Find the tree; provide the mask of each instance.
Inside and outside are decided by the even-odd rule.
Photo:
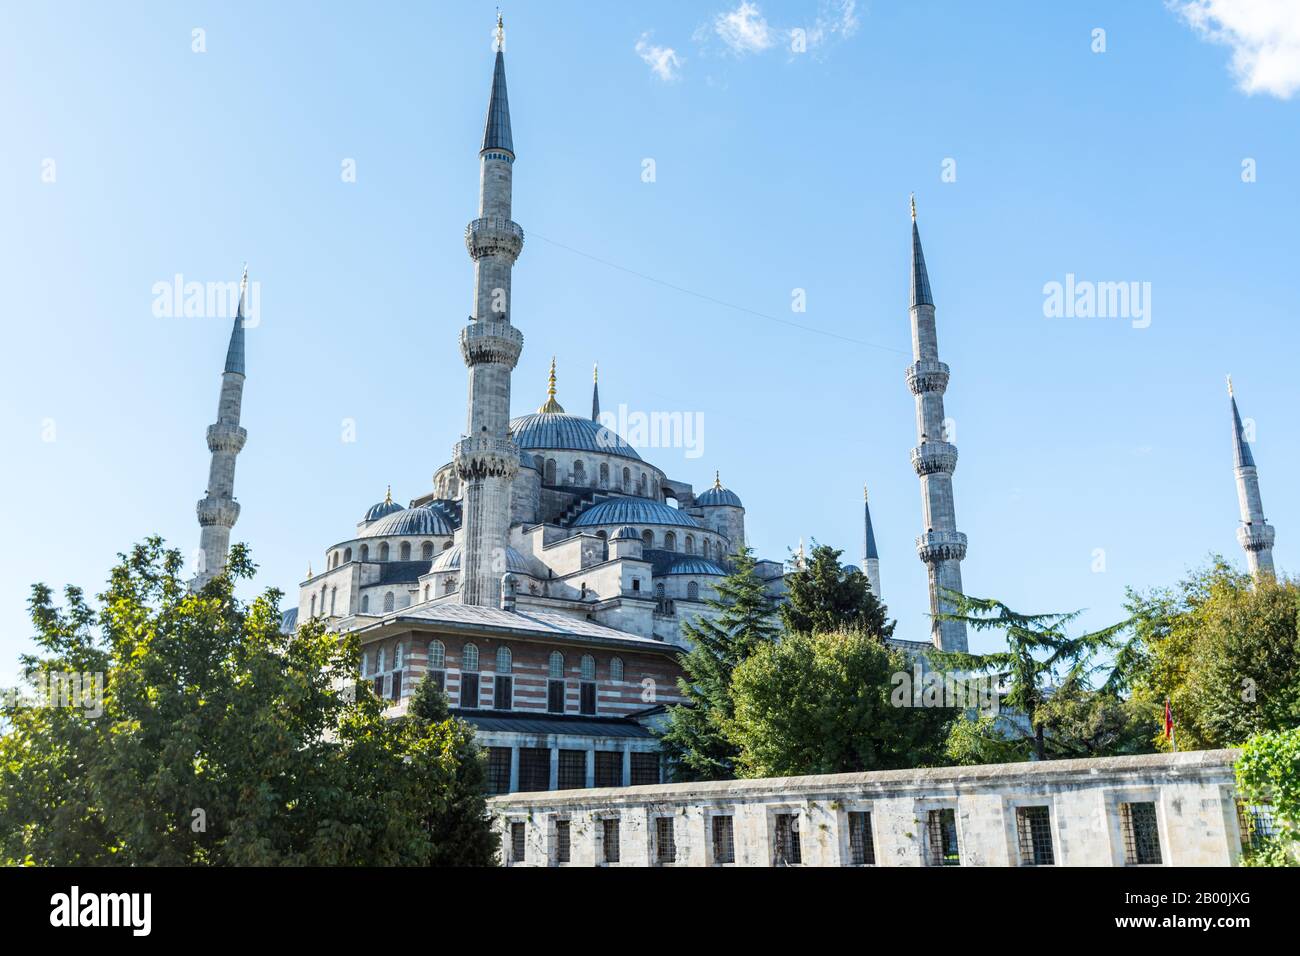
[[[77,587],[68,587],[61,609],[47,586],[34,586],[30,604],[39,653],[22,658],[32,690],[48,685],[47,675],[98,675],[94,692],[67,701],[11,701],[2,709],[8,728],[0,740],[0,862],[54,865],[419,865],[443,861],[446,850],[435,843],[445,831],[432,824],[464,811],[461,827],[484,833],[477,843],[458,831],[450,854],[459,862],[489,862],[490,827],[464,793],[474,786],[476,761],[469,759],[467,728],[433,714],[389,721],[367,684],[356,684],[361,649],[355,636],[330,633],[317,621],[306,622],[291,634],[280,633],[279,591],[267,590],[246,606],[233,595],[235,582],[252,577],[255,569],[244,547],[233,547],[226,572],[192,595],[181,577],[182,557],[153,537],[121,557],[95,610]]]
[[[941,616],[945,619],[962,621],[973,631],[999,630],[1005,632],[1008,650],[981,655],[959,652],[931,652],[935,663],[942,667],[992,675],[1005,685],[1001,703],[1023,716],[1035,759],[1047,758],[1045,723],[1049,712],[1044,709],[1052,686],[1065,679],[1075,692],[1086,688],[1086,678],[1095,671],[1094,660],[1102,652],[1117,652],[1121,647],[1119,636],[1130,624],[1129,620],[1077,637],[1067,636],[1066,629],[1082,612],[1027,614],[1016,613],[1000,601],[947,592],[954,610]],[[1113,672],[1103,687],[1112,691],[1122,678]],[[1019,728],[1015,719],[1000,722],[999,728]]]
[[[1254,830],[1256,818],[1252,812],[1246,822],[1251,849],[1246,858],[1247,865],[1278,866],[1296,866],[1300,858],[1300,727],[1286,730],[1265,732],[1246,741],[1235,767],[1238,795],[1248,808],[1266,805],[1275,825],[1272,835]]]
[[[756,571],[756,563],[751,550],[747,548],[733,556],[731,573],[716,586],[717,596],[706,602],[713,613],[683,624],[683,634],[691,650],[681,659],[685,676],[677,682],[685,703],[670,708],[667,726],[661,737],[661,747],[675,780],[716,780],[733,778],[737,748],[726,738],[723,727],[732,714],[731,681],[734,669],[760,647],[770,644],[778,636],[774,605]]]
[[[955,713],[949,708],[897,706],[893,700],[894,674],[910,675],[913,661],[902,651],[888,649],[876,636],[856,632],[787,633],[779,643],[764,645],[736,668],[733,679],[734,717],[726,723],[727,734],[739,751],[737,766],[742,776],[752,777],[868,771],[934,765],[941,757],[947,726]]]
[[[1134,695],[1160,707],[1167,696],[1173,706],[1178,744],[1184,749],[1238,746],[1254,734],[1287,729],[1300,724],[1300,584],[1288,579],[1252,581],[1216,557],[1209,566],[1195,571],[1175,588],[1128,594],[1140,648],[1135,657]]]
[[[841,566],[839,559],[843,552],[826,545],[815,545],[803,566],[785,577],[787,591],[781,607],[782,622],[788,632],[860,631],[883,639],[892,636],[895,623],[888,621],[886,608],[870,590],[867,577],[857,568]]]

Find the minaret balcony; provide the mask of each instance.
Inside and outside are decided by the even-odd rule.
[[[1262,522],[1258,524],[1249,524],[1240,526],[1236,533],[1239,544],[1246,552],[1255,553],[1272,549],[1275,538],[1275,530],[1271,525]]]
[[[512,264],[521,252],[524,241],[524,233],[521,227],[511,220],[502,218],[478,218],[468,223],[465,233],[465,242],[470,255],[475,261],[485,256],[496,256],[507,258]]]
[[[922,561],[928,564],[950,560],[960,561],[965,558],[967,549],[967,537],[964,533],[953,531],[931,531],[916,537],[916,544],[918,555]]]
[[[461,329],[459,338],[463,359],[468,366],[487,363],[502,364],[514,369],[522,349],[524,338],[520,331],[504,319],[485,319],[471,322]]]
[[[957,463],[958,455],[956,446],[942,441],[926,441],[911,450],[911,461],[915,471],[919,477],[940,473],[953,474]]]
[[[213,526],[231,528],[235,525],[240,512],[240,507],[238,503],[231,499],[216,498],[208,496],[199,500],[196,507],[198,522],[201,527],[209,527]]]
[[[940,360],[919,360],[906,369],[907,385],[914,395],[920,395],[929,392],[944,392],[948,385],[950,374],[949,366]]]
[[[511,438],[469,437],[456,442],[453,451],[453,459],[459,477],[463,480],[472,480],[487,477],[513,478],[519,467],[519,448]]]
[[[247,436],[247,430],[239,426],[222,422],[218,422],[208,427],[206,435],[208,447],[211,452],[226,452],[234,454],[238,454],[244,446]]]

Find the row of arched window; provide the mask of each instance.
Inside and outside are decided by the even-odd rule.
[[[353,549],[349,546],[340,551],[336,550],[330,555],[330,569],[336,568],[345,563],[351,562],[353,558]],[[411,542],[400,542],[397,561],[412,561],[413,548]],[[420,547],[421,560],[432,560],[435,554],[435,545],[433,541],[424,541]],[[391,560],[391,549],[389,543],[383,541],[377,550],[377,560],[382,563]],[[361,544],[359,551],[359,561],[364,562],[371,561],[369,544]],[[443,546],[444,551],[452,548],[452,542],[448,539]]]
[[[589,476],[583,459],[574,459],[570,480],[565,482],[580,486],[594,485],[601,488],[614,487],[611,483],[611,470],[608,462],[600,462],[595,476]],[[631,494],[635,485],[635,493],[643,497],[648,496],[648,477],[644,471],[638,470],[634,480],[631,468],[624,465],[620,472],[614,472],[613,481],[621,491]],[[541,456],[534,456],[534,464],[543,477],[543,483],[552,486],[557,485],[557,463],[555,459],[545,459]]]
[[[391,655],[382,647],[376,648],[374,652],[364,651],[362,661],[362,677],[371,676],[391,670],[399,670],[403,668],[404,643],[400,642],[393,647]],[[447,658],[445,643],[434,638],[427,645],[426,671],[445,671]],[[461,651],[460,670],[466,672],[480,672],[480,651],[476,644],[471,642],[463,645]],[[494,672],[500,674],[513,674],[513,654],[510,647],[503,644],[496,649]],[[563,679],[566,675],[566,659],[562,652],[555,650],[548,656],[548,679]],[[584,681],[595,681],[597,672],[596,658],[590,654],[582,654],[578,663],[579,678]],[[623,682],[625,672],[622,658],[615,656],[610,658],[607,677],[612,681]]]
[[[678,538],[676,532],[668,531],[663,534],[661,541],[661,550],[677,551]],[[691,534],[685,534],[682,541],[683,553],[695,556],[697,544],[695,536]],[[711,558],[714,548],[709,538],[705,537],[700,539],[699,545],[702,556],[707,559]],[[655,536],[653,530],[645,529],[640,533],[644,548],[655,548]],[[602,530],[597,532],[597,536],[603,539],[607,538],[607,532]],[[715,550],[721,551],[720,547]]]

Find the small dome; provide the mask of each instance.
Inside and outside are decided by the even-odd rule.
[[[667,525],[695,528],[702,527],[694,518],[678,509],[653,500],[630,497],[615,497],[601,502],[581,513],[571,527],[587,527],[603,525],[619,525],[644,524]]]
[[[391,535],[408,535],[415,536],[424,535],[449,536],[455,530],[443,511],[427,506],[421,506],[416,508],[402,509],[387,514],[379,520],[365,528],[361,533],[361,537],[371,537]]]
[[[705,507],[718,506],[724,506],[743,507],[742,503],[737,494],[721,485],[720,476],[715,476],[715,483],[712,487],[695,498],[696,505]]]
[[[624,526],[617,531],[613,536],[613,540],[629,540],[627,539],[639,540],[640,537],[636,530],[630,526]]]
[[[668,575],[683,574],[725,576],[727,572],[718,565],[710,561],[695,557],[687,557],[673,563],[664,573]]]
[[[434,559],[431,568],[431,572],[442,572],[459,570],[461,566],[462,546],[456,545],[444,551]],[[507,571],[533,576],[525,557],[515,549],[507,547],[506,551],[507,565]]]
[[[846,574],[855,572],[857,573],[861,573],[861,568],[856,565],[850,564],[843,566],[843,570]]]
[[[385,500],[370,507],[365,514],[363,521],[368,522],[376,521],[391,514],[404,510],[401,505],[393,501],[390,488]]]

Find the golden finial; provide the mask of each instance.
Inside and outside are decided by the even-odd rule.
[[[497,14],[496,41],[497,49],[499,51],[503,50],[504,38],[503,17],[498,7]]]
[[[243,266],[243,270],[240,287],[241,300],[245,295],[247,290],[248,280],[248,265],[246,261]]]
[[[865,482],[863,487],[864,495],[864,501],[868,501],[868,488]]]
[[[391,505],[393,501],[391,494],[391,483],[387,487],[386,497],[384,503],[386,505]]]
[[[714,490],[722,490],[722,486],[720,480],[720,471],[715,471],[715,477]]]
[[[598,383],[598,363],[593,363],[593,383]]]
[[[916,206],[914,192],[910,196],[910,205],[911,219],[914,224],[916,221]]]
[[[307,579],[309,580],[312,578],[313,574],[311,563],[309,562],[307,573]]]
[[[553,355],[548,378],[547,401],[538,410],[539,413],[549,413],[564,414],[564,409],[556,399],[556,360]]]
[[[1228,393],[1230,397],[1234,397],[1234,393],[1231,375],[1229,373],[1227,376],[1227,383]]]

